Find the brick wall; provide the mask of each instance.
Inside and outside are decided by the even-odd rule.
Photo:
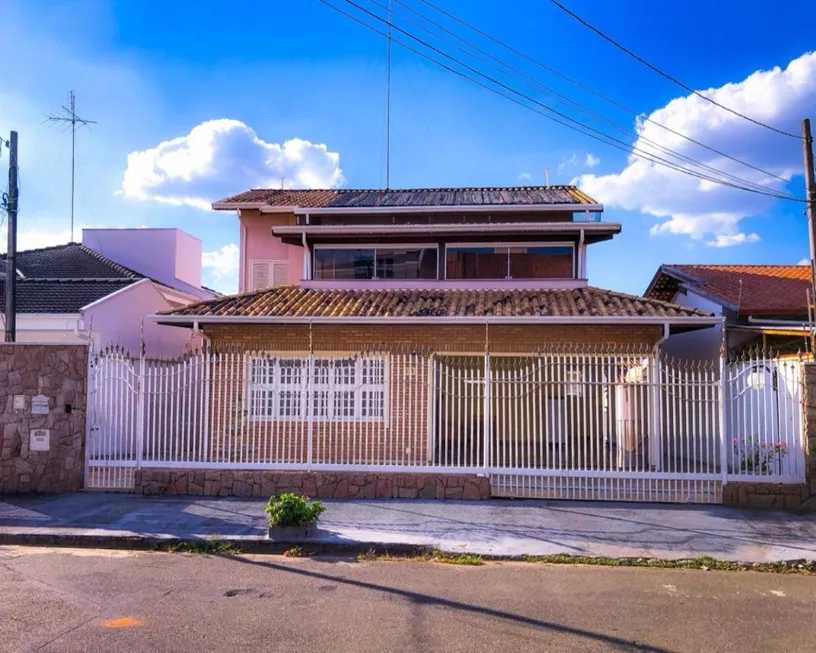
[[[59,492],[76,491],[82,488],[84,467],[87,348],[83,345],[46,345],[0,344],[0,436],[0,493],[25,492]],[[30,433],[31,429],[48,429],[50,433],[49,451],[30,451]],[[48,398],[48,415],[32,415],[32,398],[41,394]],[[23,397],[23,407],[15,409],[15,396]]]
[[[311,341],[315,352],[356,351],[385,346],[401,346],[427,349],[438,352],[484,353],[486,338],[490,353],[530,353],[565,344],[593,346],[652,346],[662,335],[662,327],[658,325],[498,325],[450,324],[430,325],[401,324],[387,325],[350,324],[313,324],[311,332]],[[206,325],[205,331],[212,339],[215,345],[235,345],[285,351],[309,351],[310,335],[308,325],[257,324],[227,325]]]

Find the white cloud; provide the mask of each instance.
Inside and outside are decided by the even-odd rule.
[[[127,197],[140,200],[152,200],[173,205],[187,205],[206,210],[213,201],[250,188],[280,186],[280,178],[285,176],[285,186],[296,188],[335,188],[344,182],[337,152],[329,152],[326,145],[295,138],[281,144],[265,142],[248,126],[238,120],[218,119],[199,124],[186,135],[162,142],[153,148],[129,153],[120,193]]]
[[[54,246],[68,243],[71,239],[70,229],[44,229],[24,230],[18,231],[17,238],[17,251],[23,251]],[[7,228],[4,224],[0,229],[0,252],[5,253],[7,249]],[[81,241],[82,228],[90,228],[87,224],[75,228],[75,240]]]
[[[583,190],[609,206],[641,211],[660,220],[652,230],[652,234],[684,234],[696,239],[708,238],[712,245],[720,247],[755,242],[760,236],[740,230],[740,220],[760,214],[772,205],[773,199],[699,180],[630,155],[627,166],[616,175],[583,175],[576,180]],[[729,113],[694,95],[675,99],[649,116],[655,122],[788,180],[795,174],[801,174],[801,142],[772,132]],[[798,133],[803,108],[816,106],[816,51],[792,60],[786,68],[755,72],[742,81],[703,91],[708,97],[739,112],[792,133]],[[639,136],[635,144],[639,150],[667,157],[646,141],[650,141],[706,164],[773,190],[784,190],[785,182],[741,165],[698,146],[647,121],[638,121],[637,128]]]
[[[230,243],[217,250],[202,253],[202,265],[207,276],[207,282],[222,292],[237,292],[239,264],[239,248],[235,243]]]
[[[759,242],[761,240],[758,234],[752,232],[752,233],[747,234],[740,232],[741,233],[723,234],[718,234],[714,239],[705,243],[709,246],[720,248],[743,244]]]
[[[799,265],[810,265],[811,263],[810,258],[808,257],[804,257],[796,264]]]
[[[572,168],[576,166],[579,160],[578,155],[574,152],[570,157],[561,161],[558,166],[558,171],[561,172],[567,169]]]
[[[523,172],[518,176],[518,180],[524,182],[528,182],[532,180],[532,175],[528,172]]]
[[[591,154],[592,153],[587,153],[585,159],[585,167],[592,168],[596,166],[600,163],[600,158]]]

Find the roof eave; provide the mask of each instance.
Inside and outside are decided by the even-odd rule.
[[[393,316],[372,317],[360,316],[254,316],[171,315],[155,314],[147,317],[162,324],[271,324],[275,323],[302,324],[335,323],[386,324],[441,324],[445,323],[510,324],[623,324],[685,325],[710,326],[722,323],[722,318],[714,316],[462,316],[425,316],[421,317]]]
[[[343,214],[394,214],[417,213],[423,214],[432,213],[486,213],[529,212],[603,212],[603,204],[595,204],[561,203],[559,204],[488,204],[464,205],[392,206],[358,207],[353,206],[331,207],[295,208],[294,213],[298,215]]]

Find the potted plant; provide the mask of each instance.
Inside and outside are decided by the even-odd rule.
[[[288,542],[302,541],[314,535],[317,531],[316,526],[317,521],[326,508],[320,501],[310,501],[308,497],[293,493],[283,493],[279,497],[271,496],[265,508],[265,512],[269,517],[269,538],[277,541]]]

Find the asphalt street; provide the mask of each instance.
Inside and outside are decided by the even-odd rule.
[[[337,653],[375,651],[517,651],[592,652],[596,651],[783,652],[816,651],[812,614],[816,596],[816,577],[764,573],[588,567],[523,563],[491,563],[476,567],[417,562],[360,562],[354,559],[291,559],[274,556],[214,556],[195,554],[1,547],[0,560],[0,651],[11,653],[32,651],[59,653],[88,652],[329,651]]]

